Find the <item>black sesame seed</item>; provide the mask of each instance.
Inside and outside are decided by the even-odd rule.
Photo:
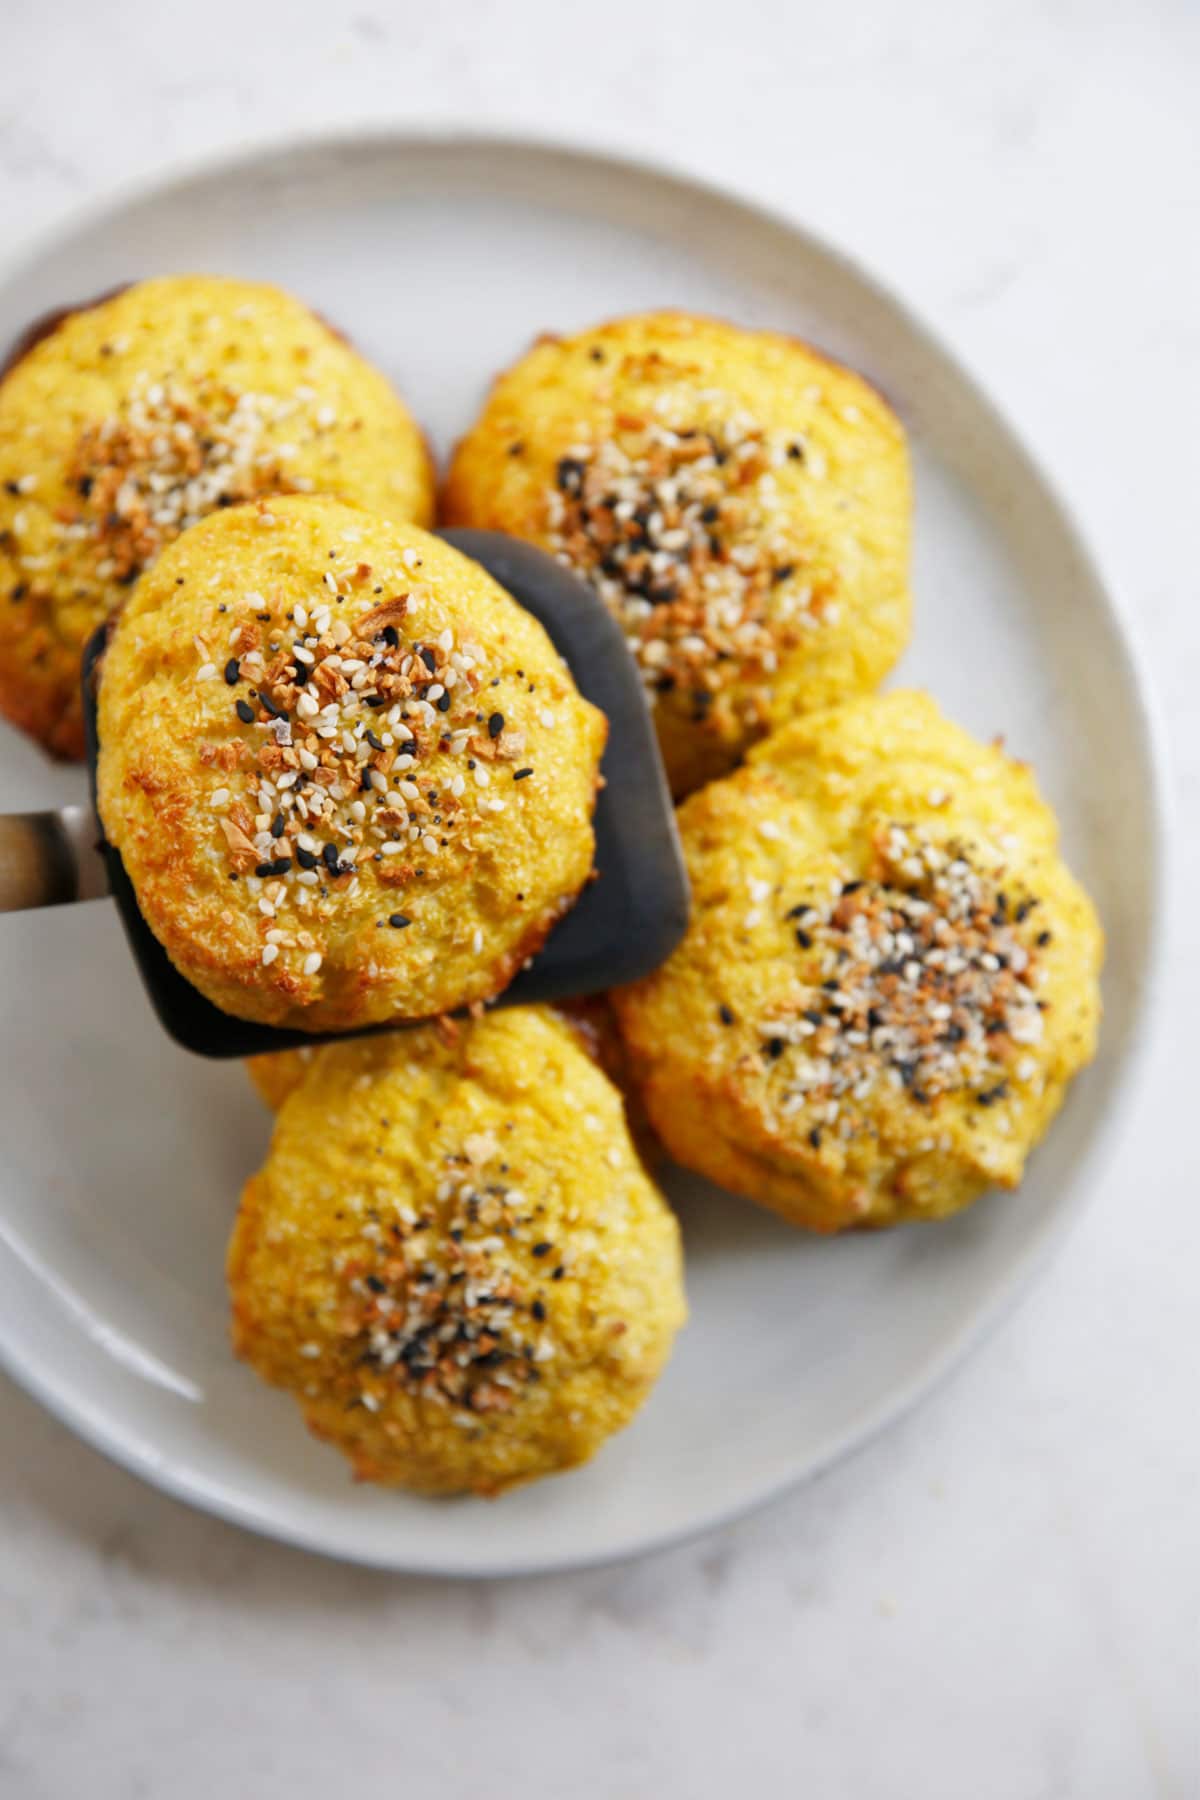
[[[532,1302],[531,1311],[533,1317],[540,1322],[545,1320],[546,1316],[546,1309],[544,1304],[540,1299],[536,1299]]]
[[[562,492],[572,495],[580,495],[586,466],[580,459],[564,457],[558,460],[556,467],[556,484]]]
[[[719,1008],[719,1018],[724,1025],[729,1026],[735,1022],[735,1015],[731,1008],[726,1004],[722,1004]]]
[[[803,446],[798,442],[791,442],[787,448],[787,455],[790,460],[803,461],[805,454]]]
[[[255,719],[255,709],[246,701],[240,698],[236,703],[236,711],[239,718],[246,724],[252,724]]]
[[[553,1247],[552,1242],[543,1240],[532,1246],[532,1255],[538,1259],[548,1254]]]
[[[565,1274],[565,1265],[560,1264],[552,1271],[552,1279],[556,1281],[561,1280]]]
[[[775,1036],[767,1040],[763,1046],[765,1054],[772,1060],[776,1060],[783,1055],[785,1047],[785,1039]]]
[[[339,848],[335,843],[329,842],[322,847],[321,857],[326,867],[332,874],[337,875],[340,871],[339,855],[340,856]]]
[[[232,657],[226,664],[224,672],[224,679],[229,686],[235,686],[240,677],[240,664],[238,658]]]
[[[418,651],[420,658],[424,663],[427,669],[433,673],[436,669],[437,663],[436,652],[432,649],[428,647],[421,647]]]
[[[1043,930],[1037,935],[1036,942],[1039,947],[1044,947],[1052,941],[1052,933],[1048,930]]]
[[[388,922],[391,927],[397,929],[403,929],[407,927],[411,924],[411,919],[406,915],[401,912],[396,912],[389,916]]]
[[[813,939],[810,933],[802,928],[797,928],[795,934],[797,942],[801,948],[806,950],[811,948],[813,943]]]
[[[500,735],[504,728],[505,722],[503,714],[497,711],[489,715],[488,724],[489,736],[494,739]]]
[[[528,766],[514,771],[513,781],[519,781],[530,777],[534,772],[533,768]]]
[[[822,1140],[822,1135],[819,1127],[813,1127],[809,1133],[809,1142],[814,1149],[820,1149]]]
[[[824,1015],[818,1009],[805,1009],[803,1016],[807,1021],[815,1027],[819,1027],[824,1022]]]
[[[790,563],[774,567],[771,576],[772,585],[777,585],[791,578],[795,571],[795,564]]]
[[[366,740],[373,750],[381,752],[385,749],[383,742],[378,738],[374,732],[368,729],[365,733]]]
[[[388,705],[388,701],[387,696],[378,693],[365,696],[366,705],[373,710],[377,710]]]
[[[276,705],[264,690],[260,689],[258,695],[259,702],[271,718],[287,720],[288,715],[286,710]]]
[[[448,712],[452,703],[452,696],[449,690],[445,690],[439,697],[436,703],[437,710],[443,714]]]
[[[370,1274],[365,1277],[365,1284],[373,1293],[380,1294],[386,1292],[386,1285],[384,1281],[373,1274]]]
[[[270,828],[271,836],[277,839],[282,836],[285,830],[285,820],[282,813],[277,813],[272,821]]]

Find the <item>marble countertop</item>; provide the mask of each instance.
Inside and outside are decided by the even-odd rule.
[[[519,1788],[528,1800],[801,1791],[824,1800],[1184,1800],[1200,1778],[1196,1232],[1200,1155],[1187,1127],[1195,1072],[1184,1029],[1200,1010],[1200,937],[1177,905],[1167,998],[1138,1110],[1083,1222],[1032,1298],[917,1413],[837,1470],[738,1526],[655,1560],[572,1577],[471,1586],[381,1577],[273,1546],[180,1507],[102,1460],[0,1381],[0,1793],[8,1800],[299,1797],[357,1786],[447,1800]],[[1138,624],[1173,747],[1178,806],[1177,893],[1200,888],[1200,754],[1195,530],[1200,389],[1200,248],[1195,208],[1200,13],[1186,0],[1099,0],[1099,4],[926,0],[836,8],[773,0],[727,10],[704,0],[610,0],[596,15],[538,0],[467,0],[433,13],[410,4],[209,0],[201,15],[135,0],[113,10],[71,0],[11,1],[0,25],[0,237],[7,247],[110,185],[219,145],[356,121],[475,120],[653,151],[782,205],[862,257],[922,308],[1000,395],[1075,503]]]

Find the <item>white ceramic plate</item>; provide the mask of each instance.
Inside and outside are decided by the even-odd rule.
[[[587,1469],[503,1499],[435,1504],[351,1485],[340,1458],[308,1439],[290,1400],[263,1387],[229,1354],[222,1256],[241,1181],[263,1155],[269,1126],[239,1067],[190,1060],[156,1029],[108,902],[0,920],[0,1144],[0,1356],[18,1379],[92,1443],[174,1494],[256,1529],[341,1557],[401,1569],[471,1574],[559,1569],[643,1551],[725,1520],[823,1465],[911,1403],[1002,1307],[1078,1206],[1121,1102],[1147,999],[1162,837],[1154,745],[1141,685],[1112,603],[1060,503],[991,405],[926,331],[872,281],[795,226],[698,184],[623,161],[513,141],[390,135],[273,150],[195,172],[77,221],[0,284],[0,343],[43,310],[149,273],[199,270],[273,279],[308,298],[393,376],[443,451],[470,419],[490,377],[544,328],[577,328],[618,312],[671,302],[800,333],[861,369],[889,395],[911,432],[917,466],[916,639],[900,677],[933,688],[953,716],[1032,758],[1062,819],[1068,857],[1098,901],[1110,937],[1104,1043],[1017,1195],[990,1197],[952,1224],[834,1242],[811,1241],[683,1174],[668,1183],[685,1225],[692,1322],[644,1414]],[[25,809],[79,795],[80,772],[54,769],[8,731],[0,734],[0,809]]]

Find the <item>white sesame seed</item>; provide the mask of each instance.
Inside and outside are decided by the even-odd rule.
[[[554,728],[556,722],[554,713],[548,709],[543,709],[540,714],[540,722],[546,729],[550,729]]]
[[[230,800],[230,790],[224,786],[213,791],[210,797],[210,807],[217,808],[227,805]]]
[[[206,662],[197,669],[194,679],[199,682],[213,680],[217,675],[218,671],[216,665],[211,662]]]
[[[268,942],[264,947],[261,954],[261,960],[263,965],[268,966],[276,960],[279,954],[278,944],[275,942]]]
[[[306,957],[302,966],[303,975],[310,976],[314,974],[320,969],[322,962],[322,955],[318,952],[312,952]]]

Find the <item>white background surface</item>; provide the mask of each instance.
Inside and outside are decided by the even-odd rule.
[[[105,187],[210,147],[356,119],[509,124],[656,152],[780,204],[859,255],[928,313],[998,394],[1067,490],[1136,619],[1173,739],[1181,830],[1167,1002],[1140,1107],[1090,1212],[1033,1298],[932,1402],[854,1461],[742,1526],[644,1565],[538,1582],[458,1588],[351,1571],[267,1545],[175,1506],[83,1449],[13,1389],[0,1386],[0,1796],[302,1797],[357,1787],[444,1800],[520,1788],[530,1800],[803,1791],[824,1800],[1125,1800],[1193,1794],[1200,1774],[1196,1202],[1200,1189],[1188,1023],[1200,1013],[1200,938],[1187,897],[1200,881],[1200,730],[1191,711],[1200,655],[1196,609],[1200,284],[1196,183],[1200,15],[1186,0],[1093,4],[714,5],[611,1],[601,8],[456,0],[453,8],[207,2],[202,17],[137,0],[116,8],[0,0],[0,239],[9,245]]]

